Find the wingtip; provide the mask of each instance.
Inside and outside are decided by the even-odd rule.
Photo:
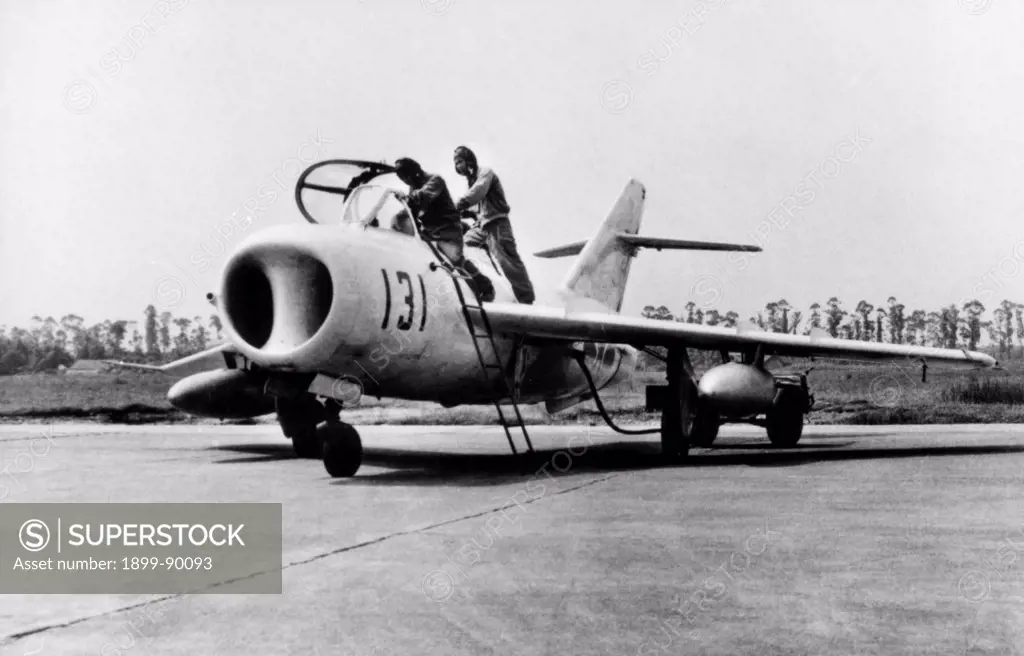
[[[101,360],[104,364],[131,369],[150,371],[163,372],[164,370],[161,366],[133,363],[123,361],[107,360]]]
[[[736,330],[737,334],[762,333],[767,331],[751,321],[747,320],[736,324]]]
[[[999,366],[999,362],[991,356],[983,353],[975,352],[971,352],[965,349],[961,349],[961,351],[968,360],[975,362],[984,368],[996,368]]]

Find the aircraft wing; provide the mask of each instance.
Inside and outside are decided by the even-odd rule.
[[[974,367],[990,367],[997,364],[994,358],[982,353],[971,351],[868,342],[822,337],[765,332],[744,328],[731,328],[625,316],[598,312],[568,312],[558,308],[502,303],[487,303],[484,309],[494,332],[515,333],[544,338],[631,344],[637,346],[679,346],[712,350],[747,351],[762,346],[764,354],[797,357],[821,357],[835,359],[889,361],[898,359]]]
[[[239,353],[230,343],[225,342],[200,352],[171,362],[163,365],[149,365],[109,360],[103,361],[113,366],[142,370],[158,372],[177,377],[190,375],[196,373],[224,368],[236,368],[235,356]]]

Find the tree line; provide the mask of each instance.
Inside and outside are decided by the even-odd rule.
[[[1004,300],[992,310],[992,318],[986,318],[986,307],[978,300],[946,306],[934,311],[910,310],[890,296],[885,305],[877,306],[862,300],[850,311],[835,296],[824,304],[814,303],[805,311],[794,308],[784,299],[768,303],[747,320],[765,331],[808,335],[816,329],[836,338],[948,348],[989,349],[1005,360],[1014,353],[1024,354],[1024,304]],[[205,317],[178,317],[149,305],[145,308],[143,321],[107,320],[89,326],[80,315],[68,314],[59,318],[34,316],[28,328],[0,326],[0,375],[55,370],[79,360],[112,359],[151,364],[162,363],[201,351],[224,340],[222,323],[216,313]],[[735,311],[704,310],[691,300],[678,315],[664,306],[646,306],[642,312],[643,317],[713,326],[736,327],[741,317]]]
[[[115,359],[141,363],[161,363],[201,351],[223,340],[221,320],[215,313],[207,317],[175,317],[169,312],[159,313],[152,304],[144,310],[142,323],[125,320],[106,320],[89,326],[81,316],[69,313],[60,318],[33,316],[29,328],[0,326],[0,375],[54,370],[72,365],[77,360]]]
[[[1005,299],[993,309],[991,318],[986,318],[986,307],[975,298],[960,305],[953,304],[931,311],[916,309],[910,311],[894,297],[889,297],[884,305],[876,306],[862,299],[852,310],[846,310],[838,297],[831,297],[824,305],[814,302],[805,312],[793,307],[784,299],[767,303],[763,309],[748,317],[747,321],[768,332],[810,335],[814,330],[823,331],[833,338],[948,348],[964,348],[975,350],[982,345],[1004,357],[1010,355],[1014,346],[1024,347],[1024,305]],[[741,315],[733,311],[705,310],[692,301],[687,303],[681,313],[675,315],[665,306],[646,306],[641,313],[647,318],[669,320],[713,326],[737,327]]]

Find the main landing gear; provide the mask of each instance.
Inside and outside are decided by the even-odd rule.
[[[777,392],[773,406],[766,412],[765,426],[769,439],[774,446],[788,448],[796,446],[802,435],[805,415],[813,405],[813,398],[808,389],[805,375],[776,377]]]
[[[702,409],[699,404],[695,420],[694,433],[692,440],[693,446],[708,448],[712,446],[718,434],[721,422],[716,413]]]
[[[299,400],[278,401],[277,411],[279,423],[285,436],[291,438],[296,456],[300,458],[322,458],[326,470],[333,477],[349,477],[355,475],[361,464],[363,451],[360,436],[354,427],[338,419],[337,408],[326,407],[310,396]]]
[[[699,404],[694,372],[685,348],[669,348],[667,360],[667,380],[668,384],[661,419],[661,441],[663,455],[671,461],[678,461],[687,457],[690,446],[709,447],[717,436],[720,423],[718,416]]]
[[[619,433],[633,435],[660,433],[663,456],[672,463],[685,459],[691,446],[710,446],[715,440],[721,422],[717,414],[706,408],[699,402],[694,372],[685,348],[669,348],[666,360],[668,385],[664,388],[665,396],[653,409],[661,409],[661,430],[631,430],[618,427],[607,413],[582,354],[577,359],[590,387],[592,396],[602,417],[608,426]]]

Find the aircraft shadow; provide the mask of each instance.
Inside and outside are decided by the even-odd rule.
[[[210,451],[230,452],[250,455],[216,460],[214,464],[229,464],[265,462],[296,459],[292,446],[289,442],[281,444],[237,444],[206,447]]]
[[[767,441],[759,440],[749,442],[738,442],[734,444],[728,443],[716,444],[703,451],[751,450],[764,450],[773,448]],[[786,450],[803,450],[826,449],[833,449],[847,447],[856,443],[852,441],[849,441],[841,443],[821,444],[799,444]]]
[[[364,450],[363,464],[387,469],[383,472],[359,473],[353,478],[333,481],[339,485],[435,485],[494,486],[545,476],[545,469],[552,477],[569,478],[584,474],[621,472],[670,468],[681,469],[700,467],[788,467],[825,462],[1024,453],[1024,445],[1002,445],[920,446],[900,448],[849,448],[855,443],[802,445],[785,449],[775,449],[767,444],[742,443],[695,449],[683,463],[669,463],[664,460],[658,443],[614,442],[589,447],[582,453],[567,459],[562,449],[546,449],[516,457],[506,453],[457,453],[369,447]],[[236,444],[208,448],[212,450],[234,453],[239,456],[215,460],[217,464],[254,463],[296,459],[290,444]],[[559,472],[554,465],[567,471]]]
[[[802,446],[776,450],[769,446],[743,445],[694,450],[685,462],[676,464],[664,461],[658,443],[638,444],[633,441],[595,445],[579,456],[572,456],[571,466],[564,472],[555,471],[553,463],[564,469],[569,464],[563,455],[553,459],[560,450],[539,451],[531,456],[514,457],[510,455],[434,453],[404,450],[366,449],[363,463],[388,468],[389,471],[357,476],[353,479],[339,480],[338,484],[405,484],[439,485],[455,483],[470,486],[498,485],[528,478],[545,476],[544,469],[555,477],[570,477],[589,473],[701,467],[789,467],[821,462],[1024,453],[1024,446],[1007,445],[949,446],[895,448],[839,449],[847,444]],[[730,453],[738,448],[758,451],[754,453]]]

